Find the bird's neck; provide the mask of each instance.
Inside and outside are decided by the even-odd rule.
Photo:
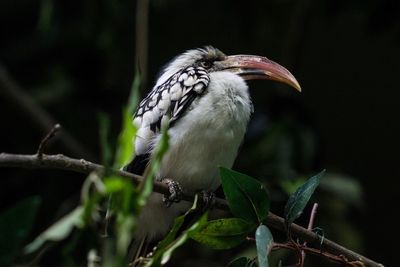
[[[253,107],[246,82],[240,77],[234,74],[227,72],[216,72],[210,74],[210,82],[207,91],[207,93],[211,95],[212,106],[215,111],[232,117],[236,123],[243,124],[247,126],[250,116],[253,111]],[[218,116],[218,114],[214,114],[212,115]]]

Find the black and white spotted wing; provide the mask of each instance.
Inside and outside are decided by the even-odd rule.
[[[161,130],[163,126],[168,123],[171,128],[183,115],[195,98],[203,94],[209,83],[209,76],[205,69],[200,67],[189,67],[173,75],[165,82],[159,86],[154,88],[141,102],[134,116],[133,121],[138,128],[135,144],[136,158],[124,169],[130,172],[138,174],[142,174],[150,157],[149,153],[151,141]]]

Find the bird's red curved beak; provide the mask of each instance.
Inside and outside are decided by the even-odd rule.
[[[230,55],[232,56],[227,56],[224,60],[219,62],[221,69],[232,72],[243,77],[245,80],[258,79],[265,79],[278,81],[287,84],[295,89],[301,93],[301,87],[296,79],[287,69],[275,62],[265,57],[250,55]]]

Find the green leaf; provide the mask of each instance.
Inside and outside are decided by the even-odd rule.
[[[135,195],[134,187],[131,181],[123,177],[115,176],[112,176],[104,178],[104,182],[107,192],[112,195],[114,206],[113,206],[116,210],[121,212],[125,214],[131,214],[134,210],[134,203],[132,202]]]
[[[119,169],[124,166],[131,162],[135,154],[134,142],[137,130],[136,126],[133,124],[131,112],[127,109],[124,109],[123,112],[122,129],[120,134],[118,138],[118,144],[115,158],[114,167],[115,169]]]
[[[157,246],[157,251],[161,251],[174,241],[178,232],[181,228],[184,222],[185,217],[189,214],[195,211],[191,209],[189,211],[182,215],[177,217],[174,221],[174,224],[170,231],[164,239],[160,241],[158,245]]]
[[[86,179],[83,184],[81,190],[81,198],[83,210],[82,218],[84,225],[88,225],[91,221],[96,215],[95,214],[99,212],[96,208],[97,205],[101,200],[106,192],[105,186],[101,178],[97,172],[91,172]]]
[[[107,193],[110,194],[118,192],[125,190],[124,189],[127,185],[127,183],[131,184],[131,182],[127,181],[124,179],[118,176],[110,176],[112,177],[108,177],[104,178],[104,183],[106,190]]]
[[[161,260],[161,264],[163,265],[167,263],[175,250],[179,247],[183,245],[189,238],[189,235],[205,225],[207,221],[207,213],[206,213],[202,215],[202,217],[187,230],[183,233],[173,242],[168,246],[162,256]]]
[[[246,257],[240,257],[230,262],[226,267],[256,267],[256,266],[255,262],[251,259]]]
[[[140,185],[139,183],[138,189],[139,193],[137,201],[139,207],[143,207],[146,203],[148,198],[153,190],[153,184],[155,177],[158,172],[160,168],[163,157],[167,151],[169,147],[168,125],[162,129],[161,133],[161,137],[156,146],[154,155],[153,155],[151,160],[150,165],[144,175],[144,179]]]
[[[118,218],[117,219],[117,251],[119,255],[124,256],[125,256],[128,251],[129,244],[132,242],[133,235],[133,231],[136,224],[136,220],[135,216],[131,215],[124,215],[120,213],[120,217]]]
[[[271,233],[269,229],[264,225],[261,225],[257,228],[255,236],[256,238],[257,255],[259,266],[260,267],[267,267],[269,266],[268,261],[268,255],[272,247],[273,242],[273,238]]]
[[[285,206],[285,210],[284,212],[286,225],[290,225],[296,219],[300,216],[303,210],[307,204],[313,193],[320,182],[320,180],[323,176],[325,172],[325,169],[319,173],[308,180],[291,195]]]
[[[240,244],[245,240],[248,233],[255,228],[254,225],[250,224],[244,220],[239,218],[229,218],[227,219],[220,219],[211,221],[204,225],[204,227],[195,232],[190,233],[190,237],[198,242],[206,245],[214,249],[229,249],[236,246]]]
[[[137,212],[136,202],[136,193],[133,185],[131,181],[122,177],[114,176],[104,178],[104,183],[107,191],[111,196],[111,205],[109,208],[117,212],[120,212],[127,216],[128,215],[133,214]]]
[[[261,223],[268,215],[270,204],[268,196],[263,184],[251,177],[223,167],[220,167],[220,175],[223,189],[231,210],[234,215],[248,221],[256,223]]]
[[[66,215],[46,230],[35,239],[32,243],[28,244],[25,248],[25,253],[31,253],[35,251],[41,247],[46,241],[59,241],[65,239],[71,232],[75,227],[79,227],[79,228],[83,226],[83,222],[82,217],[84,208],[81,206],[79,206],[73,210],[73,211]]]
[[[174,224],[172,228],[168,234],[163,240],[159,242],[153,255],[145,265],[145,267],[149,267],[160,266],[162,261],[166,262],[170,258],[173,251],[181,245],[188,239],[190,234],[198,229],[204,225],[207,221],[207,214],[205,214],[195,223],[178,238],[176,240],[176,235],[181,228],[184,222],[186,216],[196,211],[197,206],[198,196],[196,195],[192,206],[186,213],[180,216],[175,219]]]
[[[40,198],[35,196],[23,200],[19,202],[12,207],[6,210],[0,214],[0,266],[11,266],[13,261],[19,252],[23,242],[25,241],[33,225],[40,203]]]
[[[137,206],[136,201],[136,192],[131,181],[123,177],[115,176],[105,177],[104,180],[105,191],[109,194],[108,209],[109,213],[115,214],[116,219],[113,226],[116,233],[115,243],[117,252],[115,260],[124,262],[128,251],[129,244],[131,243],[133,237],[134,229],[136,225]]]

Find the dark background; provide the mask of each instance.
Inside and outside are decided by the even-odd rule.
[[[147,89],[152,85],[160,68],[174,56],[188,49],[209,45],[217,47],[227,54],[254,54],[267,56],[287,67],[296,76],[304,91],[299,94],[285,86],[269,82],[250,82],[255,111],[244,145],[234,168],[264,180],[270,185],[274,203],[273,210],[282,215],[282,204],[290,185],[325,168],[329,176],[316,197],[320,203],[319,226],[325,229],[328,237],[389,266],[396,265],[397,240],[396,220],[400,171],[399,167],[400,129],[398,117],[400,41],[400,2],[396,0],[329,0],[215,1],[151,0],[148,7],[148,31],[145,18],[137,17],[137,3],[133,1],[51,1],[1,0],[0,5],[0,62],[2,69],[0,100],[0,152],[33,153],[49,127],[21,101],[21,91],[53,117],[75,140],[79,140],[78,149],[60,139],[54,141],[47,151],[99,161],[98,112],[106,112],[112,117],[112,137],[119,131],[122,106],[126,103],[137,64],[135,54],[140,58],[142,71],[147,70]],[[43,202],[32,237],[77,203],[82,175],[57,171],[1,169],[1,210],[30,195],[41,195]],[[207,258],[218,257],[218,253],[207,252],[200,255]],[[4,79],[13,80],[17,83],[4,85]],[[145,52],[140,46],[146,47],[148,52],[147,68]],[[135,38],[135,27],[138,27],[140,38]],[[148,34],[147,43],[143,31]],[[335,181],[343,182],[340,186]]]

